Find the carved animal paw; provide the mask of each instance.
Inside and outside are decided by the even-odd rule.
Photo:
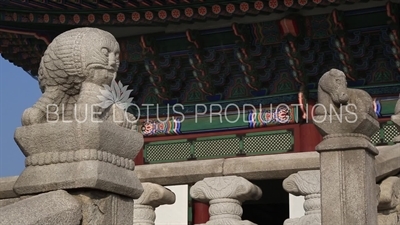
[[[23,113],[22,120],[22,125],[25,126],[42,123],[44,122],[46,116],[44,112],[37,108],[32,108],[34,107],[26,109]]]

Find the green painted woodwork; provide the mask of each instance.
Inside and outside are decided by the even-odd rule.
[[[393,139],[395,137],[399,135],[400,135],[396,127],[391,120],[387,122],[383,123],[380,124],[380,130],[375,133],[371,138],[371,142],[375,145],[392,145],[394,144]]]
[[[381,115],[390,115],[394,114],[395,104],[396,106],[397,100],[395,99],[391,99],[389,100],[382,100],[380,101],[381,105]]]
[[[192,159],[205,159],[220,158],[235,157],[238,155],[258,155],[282,153],[293,151],[294,147],[294,136],[292,130],[281,130],[261,132],[251,132],[241,135],[224,135],[198,138],[191,140],[184,139],[167,141],[152,142],[145,145],[144,152],[145,163],[159,163],[185,161]],[[371,142],[376,145],[393,145],[393,138],[400,135],[392,121],[388,121],[380,124],[381,127],[379,131],[371,137]]]
[[[225,112],[224,109],[220,114],[219,112],[221,108],[217,107],[213,107],[214,114],[209,114],[193,116],[186,116],[184,117],[176,116],[180,119],[179,134],[185,134],[201,132],[219,131],[223,130],[253,128],[258,127],[273,126],[282,123],[275,119],[267,119],[266,114],[261,115],[258,113],[253,118],[255,119],[250,119],[250,109],[255,110],[253,109],[259,110],[258,106],[253,108],[249,107],[244,110],[239,108],[238,111]],[[138,131],[146,135],[156,136],[157,135],[165,135],[166,133],[165,127],[171,125],[168,123],[161,122],[169,120],[166,118],[149,118],[149,121],[153,121],[155,125],[151,129],[149,128],[138,127]],[[288,123],[298,123],[298,111],[295,107],[291,107],[289,113],[289,118]],[[277,107],[263,107],[263,111],[275,111]],[[148,121],[147,118],[140,120],[139,124],[144,124]],[[235,109],[231,105],[228,109]],[[203,107],[199,107],[199,109],[203,109]],[[168,118],[172,119],[172,115]]]
[[[248,133],[244,135],[225,135],[197,138],[190,141],[186,139],[169,141],[155,142],[146,144],[144,150],[145,163],[158,163],[182,161],[192,159],[202,159],[223,158],[246,154],[252,155],[265,154],[288,152],[293,150],[294,138],[291,130],[278,130],[280,131],[275,131]]]
[[[182,124],[181,132],[184,133],[189,133],[194,131],[205,130],[203,131],[210,130],[217,130],[233,128],[240,127],[248,127],[248,122],[244,122],[248,120],[247,119],[246,114],[237,115],[233,114],[234,115],[222,115],[220,118],[219,116],[209,117],[211,116],[192,118],[185,118],[185,120]]]

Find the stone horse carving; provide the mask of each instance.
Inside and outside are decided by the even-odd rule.
[[[99,105],[100,101],[97,96],[100,95],[100,90],[104,89],[103,85],[110,85],[115,78],[119,65],[119,55],[120,51],[118,43],[112,34],[102,30],[94,28],[76,28],[63,33],[56,37],[48,47],[41,59],[38,78],[40,87],[43,94],[34,106],[24,111],[22,119],[22,125],[24,126],[52,121],[69,120],[90,121],[93,117],[102,120],[111,120],[113,117],[116,123],[131,130],[135,127],[131,121],[135,120],[134,116],[113,105],[107,109],[102,109]]]
[[[316,115],[323,115],[330,114],[332,108],[337,113],[347,113],[351,112],[356,113],[366,113],[373,117],[373,118],[377,118],[373,105],[373,101],[370,95],[366,92],[362,90],[357,89],[347,88],[347,83],[345,74],[341,71],[336,69],[332,69],[327,72],[320,78],[318,88],[318,101],[319,105],[316,107],[315,112]]]

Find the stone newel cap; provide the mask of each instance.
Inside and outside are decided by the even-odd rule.
[[[125,158],[133,160],[143,146],[144,141],[142,135],[135,131],[129,130],[110,122],[105,121],[100,123],[87,122],[83,123],[74,122],[68,123],[63,122],[38,124],[27,126],[17,128],[14,137],[16,142],[26,157],[39,153],[60,152],[67,152],[81,150],[88,150],[93,149],[113,154]]]
[[[314,118],[314,124],[320,132],[322,136],[325,136],[335,134],[348,134],[352,133],[364,135],[370,138],[374,133],[378,131],[380,127],[378,121],[367,113],[359,113],[357,114],[342,114],[341,121],[336,115],[316,116]]]
[[[160,185],[152,183],[142,183],[142,184],[144,191],[138,200],[134,200],[134,204],[149,205],[153,207],[153,208],[157,208],[161,205],[170,204],[174,204],[176,200],[176,197],[174,193],[168,189]]]
[[[296,196],[314,194],[319,194],[320,192],[320,170],[313,170],[309,171],[300,171],[294,174],[292,174],[283,181],[282,185],[285,190],[289,193],[296,195]]]
[[[226,198],[236,199],[242,202],[248,200],[257,200],[261,198],[262,192],[260,188],[245,179],[241,177],[235,176],[226,176],[222,177],[218,177],[206,178],[198,182],[190,188],[190,193],[191,197],[200,201],[207,201],[215,199]]]

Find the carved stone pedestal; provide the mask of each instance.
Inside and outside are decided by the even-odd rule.
[[[190,190],[190,194],[193,199],[205,202],[209,202],[210,206],[209,208],[210,220],[205,224],[210,225],[245,225],[243,224],[253,225],[254,223],[247,221],[242,221],[241,218],[243,211],[241,204],[247,200],[257,200],[261,197],[262,193],[260,188],[241,177],[233,176],[228,176],[224,177],[220,177],[206,178],[192,186]]]
[[[26,157],[26,167],[14,185],[14,191],[20,195],[32,194],[64,189],[91,188],[134,198],[138,198],[143,191],[140,182],[134,173],[134,164],[133,160],[143,145],[143,138],[139,133],[124,128],[110,122],[93,123],[89,122],[85,123],[73,122],[69,123],[57,122],[32,125],[17,128],[15,135],[15,140]]]
[[[335,117],[328,115],[328,119],[321,123],[314,122],[325,139],[315,148],[320,154],[322,220],[322,224],[327,225],[345,225],[350,224],[354,225],[377,224],[377,206],[378,188],[376,184],[375,161],[375,157],[379,151],[374,147],[370,141],[370,136],[379,130],[379,124],[376,119],[365,113],[344,115],[349,120],[346,122],[340,121]],[[316,121],[322,121],[318,116]]]
[[[134,214],[133,225],[154,225],[155,220],[156,218],[155,209],[161,205],[167,204],[171,204],[175,203],[176,198],[173,192],[160,185],[151,183],[142,183],[144,191],[140,198],[134,201]]]
[[[321,207],[320,184],[320,170],[314,170],[312,171],[301,171],[297,173],[291,175],[283,181],[283,188],[288,192],[294,195],[299,196],[305,196],[305,201],[303,206],[305,211],[305,216],[298,218],[289,219],[285,220],[284,225],[321,225]]]
[[[82,210],[82,219],[80,225],[113,225],[132,224],[133,218],[133,214],[134,206],[132,198],[122,196],[114,194],[101,191],[89,190],[91,191],[79,190],[74,191],[69,192],[80,202]]]

